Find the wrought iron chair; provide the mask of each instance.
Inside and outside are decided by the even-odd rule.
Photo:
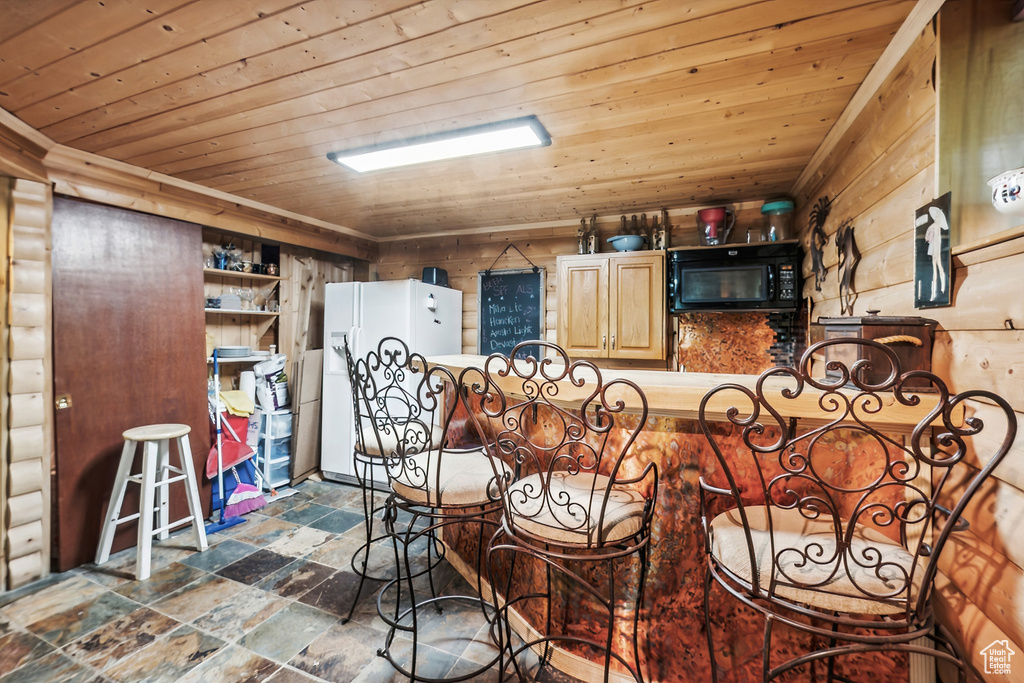
[[[917,653],[948,661],[957,667],[961,682],[965,680],[963,657],[954,641],[936,622],[930,602],[939,558],[951,534],[968,526],[962,514],[969,501],[1007,452],[1017,432],[1014,412],[1005,400],[987,391],[967,391],[952,396],[943,381],[927,371],[901,372],[897,355],[886,345],[864,339],[837,339],[816,343],[804,353],[797,368],[775,368],[762,373],[754,389],[735,384],[718,385],[701,400],[698,420],[717,461],[710,481],[700,478],[700,501],[707,560],[704,607],[713,680],[718,680],[709,597],[714,583],[765,617],[761,672],[765,682],[802,665],[824,661],[828,680],[850,680],[836,670],[837,657],[882,649]],[[1005,431],[1001,446],[974,476],[965,461],[972,438],[986,426],[963,411],[975,400],[996,404],[1006,415]],[[772,667],[772,630],[778,622],[827,641],[827,645]],[[878,416],[888,405],[931,407],[907,437],[884,432]],[[795,419],[786,419],[787,407],[811,399],[821,409],[821,420],[799,429]],[[811,367],[815,354],[826,350],[834,358],[852,358],[852,362],[826,361],[824,379],[813,379]],[[708,406],[727,407],[727,424],[714,425]],[[855,449],[859,451],[855,464],[847,460]],[[831,444],[841,444],[848,452],[837,451]],[[977,454],[983,464],[989,455]]]
[[[387,478],[384,471],[388,458],[404,439],[421,438],[422,410],[415,397],[415,380],[408,375],[409,349],[402,340],[391,337],[385,338],[364,358],[354,359],[346,336],[344,347],[348,373],[353,394],[355,434],[354,449],[354,470],[362,495],[364,514],[364,542],[352,555],[351,566],[360,579],[349,613],[342,623],[350,620],[357,606],[367,580],[385,584],[394,581],[398,575],[370,563],[371,550],[380,542],[391,538],[386,529],[379,532],[374,531],[377,514],[385,514],[387,492],[378,490],[377,484],[384,486]],[[417,573],[430,572],[443,558],[443,546],[429,543],[427,567]],[[427,437],[440,440],[440,426],[431,424]],[[439,552],[431,562],[429,555],[432,546]],[[378,504],[378,492],[384,500]]]
[[[442,603],[455,601],[478,606],[488,624],[493,618],[493,606],[483,599],[482,558],[485,547],[484,527],[496,528],[500,503],[490,461],[482,448],[450,449],[449,427],[459,401],[457,394],[460,384],[447,368],[440,366],[428,367],[424,358],[395,343],[385,354],[394,383],[383,392],[381,386],[363,385],[364,399],[378,397],[386,403],[396,401],[409,404],[408,419],[402,423],[393,449],[384,457],[391,494],[386,503],[385,525],[394,542],[395,563],[398,577],[378,592],[378,612],[389,627],[384,646],[377,652],[412,681],[458,681],[478,677],[500,659],[496,650],[489,663],[442,678],[431,678],[417,672],[420,655],[420,612],[429,605],[440,611]],[[430,597],[419,599],[413,579],[418,575],[411,555],[424,539],[429,547],[446,526],[477,525],[477,595],[437,594],[431,576]],[[399,631],[412,640],[411,654],[398,655],[392,647]],[[393,613],[389,616],[383,604],[384,597],[391,587],[397,588]],[[394,384],[403,386],[400,398],[394,395]],[[503,480],[512,475],[507,469],[500,472]],[[408,593],[405,603],[402,599],[403,584]],[[406,382],[412,383],[412,392],[406,393]]]
[[[541,652],[541,666],[549,661],[551,643],[602,653],[606,682],[613,659],[639,682],[642,678],[637,628],[643,599],[659,475],[653,462],[642,466],[625,458],[647,419],[647,400],[638,386],[626,380],[604,381],[600,369],[588,361],[571,361],[563,349],[548,342],[531,341],[518,345],[509,356],[514,358],[531,345],[554,356],[540,360],[530,357],[513,362],[501,355],[490,355],[482,369],[463,371],[462,382],[480,414],[476,426],[490,456],[503,510],[501,527],[492,539],[488,552],[488,571],[500,617],[494,630],[502,655],[499,678],[504,679],[510,662],[522,679],[519,658],[529,649]],[[552,604],[577,603],[564,611],[600,609],[606,619],[606,632],[596,635],[567,630],[555,622]],[[542,602],[542,631],[514,645],[508,611],[530,609]],[[616,562],[633,557],[638,563],[633,594],[628,590],[629,574],[614,571]],[[632,607],[632,616],[625,622],[625,638],[618,632],[616,611]],[[525,585],[535,576],[542,586]]]

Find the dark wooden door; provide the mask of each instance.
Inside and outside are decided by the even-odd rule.
[[[72,407],[55,412],[56,475],[55,488],[55,562],[60,572],[93,560],[122,445],[122,431],[132,427],[157,423],[185,423],[192,427],[190,438],[197,473],[203,472],[210,441],[207,412],[201,228],[194,224],[63,198],[55,198],[53,212],[53,331],[55,396],[70,394]],[[171,520],[179,519],[188,513],[181,484],[171,486]],[[115,551],[135,544],[136,524],[123,524],[114,544]],[[124,510],[137,511],[138,486],[129,486]],[[208,510],[209,484],[200,473],[201,494]]]

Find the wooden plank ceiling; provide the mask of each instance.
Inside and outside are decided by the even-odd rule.
[[[32,0],[0,0],[0,106],[58,143],[129,163],[382,238],[533,223],[701,204],[757,200],[789,190],[814,151],[912,8],[914,0],[425,0]],[[328,162],[326,152],[528,115],[537,115],[554,139],[550,147],[359,175]]]

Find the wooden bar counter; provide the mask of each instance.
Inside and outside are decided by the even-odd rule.
[[[646,422],[623,465],[639,472],[649,461],[658,464],[660,485],[653,527],[651,557],[640,624],[644,675],[647,681],[677,683],[711,680],[703,609],[704,547],[699,518],[698,477],[716,482],[718,466],[697,421],[698,406],[709,389],[730,382],[754,389],[758,376],[625,370],[601,370],[605,379],[620,378],[632,380],[644,390],[650,407]],[[763,619],[718,589],[712,594],[712,616],[720,681],[760,681]],[[857,680],[906,682],[908,678],[906,657],[889,653],[873,653],[837,662],[837,669]],[[869,417],[895,437],[906,434],[926,416],[937,397],[925,393],[916,407],[896,403],[889,394]],[[877,444],[845,432],[830,444],[827,466],[841,476],[857,477],[858,463],[878,457]],[[709,407],[720,439],[739,450],[746,450],[737,428],[728,422],[726,412],[733,404],[742,411],[750,408],[735,392],[728,392]],[[590,661],[595,653],[558,651],[552,659],[553,666],[586,681],[599,678],[600,665]],[[588,631],[592,622],[578,595],[568,594],[555,607],[555,619],[563,629]],[[822,392],[806,386],[801,398],[785,402],[792,410],[784,416],[799,418],[801,426],[829,419],[819,403]],[[476,552],[476,530],[447,534],[444,540],[454,552],[453,562],[462,573],[471,573]],[[777,628],[772,651],[789,655],[819,647],[808,635]],[[487,357],[472,354],[430,357],[428,363],[446,366],[456,377],[464,367],[483,367]],[[556,402],[569,409],[578,408],[580,399],[588,394],[562,381]],[[463,414],[453,427],[459,445],[471,445],[473,430],[464,423],[470,416]],[[795,386],[795,381],[782,378],[769,381],[762,388],[769,395]],[[544,627],[541,614],[523,614],[516,630]],[[788,680],[824,680],[825,668],[821,663],[816,670]],[[521,384],[497,378],[503,390],[514,394]],[[615,633],[616,648],[626,655],[626,633]],[[631,621],[617,614],[617,628],[627,629]],[[525,570],[525,584],[541,575]],[[753,466],[739,476],[757,477]]]

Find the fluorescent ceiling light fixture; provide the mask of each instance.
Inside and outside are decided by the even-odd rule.
[[[408,140],[380,145],[373,145],[340,152],[331,152],[326,155],[330,160],[361,173],[370,171],[502,151],[550,145],[552,140],[535,115],[414,138]]]

